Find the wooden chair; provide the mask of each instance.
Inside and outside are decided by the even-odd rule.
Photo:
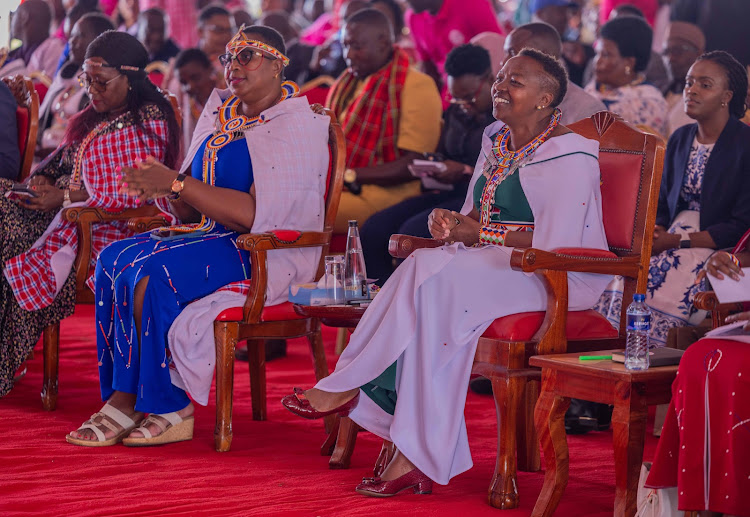
[[[165,81],[171,74],[171,68],[170,64],[164,61],[155,61],[150,63],[145,67],[145,71],[150,80],[158,87],[162,88],[166,86]]]
[[[324,269],[324,258],[328,250],[343,184],[343,174],[345,167],[345,142],[341,128],[332,112],[315,104],[312,110],[330,116],[329,141],[330,158],[328,184],[325,205],[325,218],[323,232],[301,232],[290,230],[277,230],[260,234],[244,234],[237,239],[237,246],[249,251],[252,270],[249,293],[244,306],[226,310],[218,316],[214,323],[216,354],[216,413],[215,446],[217,451],[224,452],[230,450],[232,438],[232,413],[235,347],[238,341],[247,340],[249,359],[253,420],[266,420],[265,339],[286,339],[305,336],[309,342],[313,359],[316,378],[320,379],[328,375],[328,371],[318,319],[299,316],[294,311],[289,301],[273,306],[265,306],[267,271],[267,252],[273,250],[318,247],[322,248],[316,279],[322,276]],[[328,428],[332,419],[328,419]]]
[[[517,248],[512,251],[511,265],[515,270],[536,273],[544,283],[548,294],[547,311],[516,314],[497,319],[480,338],[472,371],[492,380],[498,423],[498,446],[496,467],[489,490],[490,506],[504,509],[517,508],[516,467],[528,472],[540,470],[539,442],[534,425],[534,408],[539,395],[540,371],[529,366],[529,358],[534,355],[622,348],[625,341],[625,312],[627,303],[623,303],[619,330],[614,329],[603,316],[592,310],[568,312],[567,272],[586,272],[625,276],[624,300],[631,299],[634,292],[645,292],[664,153],[664,142],[654,134],[644,133],[625,123],[609,112],[601,112],[569,126],[575,132],[600,142],[601,187],[604,225],[610,251],[579,249],[561,249],[549,251]],[[398,258],[405,257],[418,247],[437,247],[442,242],[394,235],[390,243],[391,253]]]
[[[138,233],[166,224],[166,219],[157,215],[161,212],[156,206],[149,205],[117,212],[110,212],[94,207],[72,207],[63,210],[62,215],[64,219],[77,225],[78,248],[74,266],[76,273],[76,303],[95,303],[94,294],[85,283],[90,274],[90,267],[92,232],[93,224],[115,221],[127,221],[129,229]],[[60,321],[46,327],[43,332],[43,386],[41,394],[44,409],[50,411],[55,410],[58,390],[59,342]],[[163,92],[174,108],[179,127],[181,123],[181,115],[176,97],[168,92]]]
[[[327,97],[328,92],[335,81],[335,78],[327,75],[323,75],[309,81],[300,86],[300,96],[306,96],[310,104],[319,104],[324,105]]]
[[[11,90],[17,103],[16,118],[21,164],[18,177],[19,182],[24,180],[29,176],[34,156],[34,148],[37,138],[39,119],[39,96],[30,78],[19,75],[6,77],[2,79]]]

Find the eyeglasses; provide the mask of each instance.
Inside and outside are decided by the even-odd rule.
[[[669,55],[673,55],[677,56],[682,55],[689,52],[697,52],[698,50],[697,48],[690,45],[676,45],[674,46],[667,47],[663,49],[662,54],[663,56],[668,57]]]
[[[229,66],[234,58],[237,62],[250,71],[253,71],[259,68],[264,58],[272,61],[276,59],[272,57],[268,56],[261,52],[245,48],[236,54],[228,53],[219,56],[218,58],[221,65],[225,67]]]
[[[204,28],[212,32],[219,34],[230,34],[235,31],[230,27],[221,26],[217,25],[206,25]]]
[[[100,81],[100,80],[91,78],[87,73],[83,72],[77,76],[78,81],[80,86],[88,90],[92,87],[97,91],[101,93],[105,92],[109,84],[115,80],[122,76],[122,74],[119,74],[113,78],[107,81]]]
[[[484,85],[485,80],[482,80],[480,84],[470,99],[459,99],[452,96],[448,103],[458,105],[464,107],[469,107],[475,104]]]

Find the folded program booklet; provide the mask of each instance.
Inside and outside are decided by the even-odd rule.
[[[649,365],[654,367],[659,366],[667,366],[679,364],[681,358],[685,351],[667,347],[660,347],[658,348],[649,349]],[[625,363],[625,350],[621,351],[615,352],[612,355],[612,362]]]

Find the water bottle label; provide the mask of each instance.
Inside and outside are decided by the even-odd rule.
[[[651,318],[651,314],[639,315],[632,315],[628,314],[627,317],[627,330],[632,331],[640,331],[647,332],[650,330]]]

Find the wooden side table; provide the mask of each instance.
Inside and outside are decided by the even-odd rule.
[[[564,416],[572,398],[615,405],[612,420],[616,484],[614,515],[631,517],[635,514],[637,487],[643,456],[648,405],[667,404],[671,398],[671,386],[676,376],[677,366],[657,367],[638,372],[625,369],[624,365],[610,360],[580,361],[579,355],[611,355],[612,351],[536,356],[530,358],[530,364],[542,368],[542,390],[535,409],[535,423],[542,447],[546,472],[543,486],[531,516],[551,516],[557,507],[567,484],[569,457],[564,422]]]
[[[321,455],[330,455],[329,469],[345,469],[349,467],[355,444],[357,433],[361,428],[349,418],[336,416],[332,429],[321,448]],[[341,328],[355,328],[365,312],[366,307],[346,305],[326,306],[310,306],[295,304],[294,309],[297,314],[307,317],[317,317],[324,325]]]

